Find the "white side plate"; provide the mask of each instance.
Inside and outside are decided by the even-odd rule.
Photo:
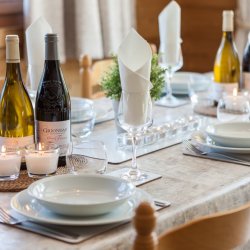
[[[97,216],[81,217],[75,217],[59,215],[52,212],[47,209],[38,203],[36,199],[29,196],[27,190],[21,192],[16,194],[11,200],[11,207],[18,213],[26,217],[31,220],[43,223],[62,225],[86,226],[110,224],[121,222],[125,222],[131,220],[134,215],[134,210],[140,202],[145,201],[150,201],[153,205],[153,201],[150,195],[145,192],[145,191],[137,189],[135,195],[130,199],[112,212],[102,215]]]
[[[192,144],[197,147],[201,150],[205,152],[213,152],[230,153],[249,154],[250,152],[250,148],[244,148],[226,147],[220,146],[215,144],[215,143],[213,140],[206,136],[206,134],[201,132],[195,132],[192,136]]]
[[[217,145],[223,146],[226,147],[245,148],[249,148],[250,146],[250,122],[228,122],[226,123],[221,123],[213,125],[208,126],[206,130],[206,132],[210,138],[215,141]]]

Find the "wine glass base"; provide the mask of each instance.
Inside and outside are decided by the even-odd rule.
[[[184,105],[188,103],[190,101],[186,99],[179,99],[175,97],[172,95],[168,95],[161,98],[161,99],[156,102],[156,104],[160,106],[171,107],[176,107]]]
[[[146,173],[141,173],[141,171],[137,169],[128,169],[130,170],[126,172],[121,175],[121,178],[132,182],[145,180],[146,178],[147,180],[148,176]]]

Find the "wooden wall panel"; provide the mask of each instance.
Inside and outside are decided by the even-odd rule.
[[[21,57],[23,56],[23,52],[24,36],[23,14],[23,1],[21,0],[0,0],[0,59],[3,60],[5,59],[5,36],[8,34],[15,34],[19,35],[20,45],[20,49]]]
[[[221,38],[222,14],[222,10],[229,9],[236,10],[236,0],[205,1],[197,0],[179,0],[178,3],[180,4],[182,13],[181,20],[181,34],[183,41],[182,48],[183,52],[184,64],[182,70],[189,71],[205,72],[212,70],[216,52],[219,46]],[[161,11],[167,4],[170,0],[136,0],[137,28],[138,32],[150,43],[154,43],[159,47],[158,16]]]

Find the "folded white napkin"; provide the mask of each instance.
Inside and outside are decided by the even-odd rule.
[[[33,90],[37,90],[38,85],[40,80],[44,65],[45,55],[45,42],[44,38],[46,33],[52,33],[52,29],[51,27],[43,17],[40,17],[27,28],[25,34],[26,32],[26,44],[27,48],[28,64],[28,75],[30,83],[29,87]]]
[[[178,61],[179,57],[179,48],[181,41],[180,35],[181,15],[181,11],[180,7],[176,1],[172,1],[163,9],[158,18],[159,27],[160,41],[160,53],[162,53],[163,61],[163,63],[171,64],[175,65]]]
[[[124,118],[124,122],[133,126],[140,126],[146,122],[146,116],[148,104],[150,100],[150,90],[152,86],[150,79],[152,52],[150,47],[146,40],[144,40],[133,28],[129,33],[123,41],[118,50],[118,59],[120,76],[122,88],[122,94]]]

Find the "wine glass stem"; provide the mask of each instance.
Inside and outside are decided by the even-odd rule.
[[[171,67],[168,67],[165,74],[166,74],[166,83],[167,81],[166,90],[166,94],[167,92],[166,98],[168,98],[172,96],[172,90],[171,83],[173,75],[173,71],[172,71]]]
[[[132,169],[135,171],[137,171],[137,167],[136,154],[136,136],[134,135],[132,135]]]

